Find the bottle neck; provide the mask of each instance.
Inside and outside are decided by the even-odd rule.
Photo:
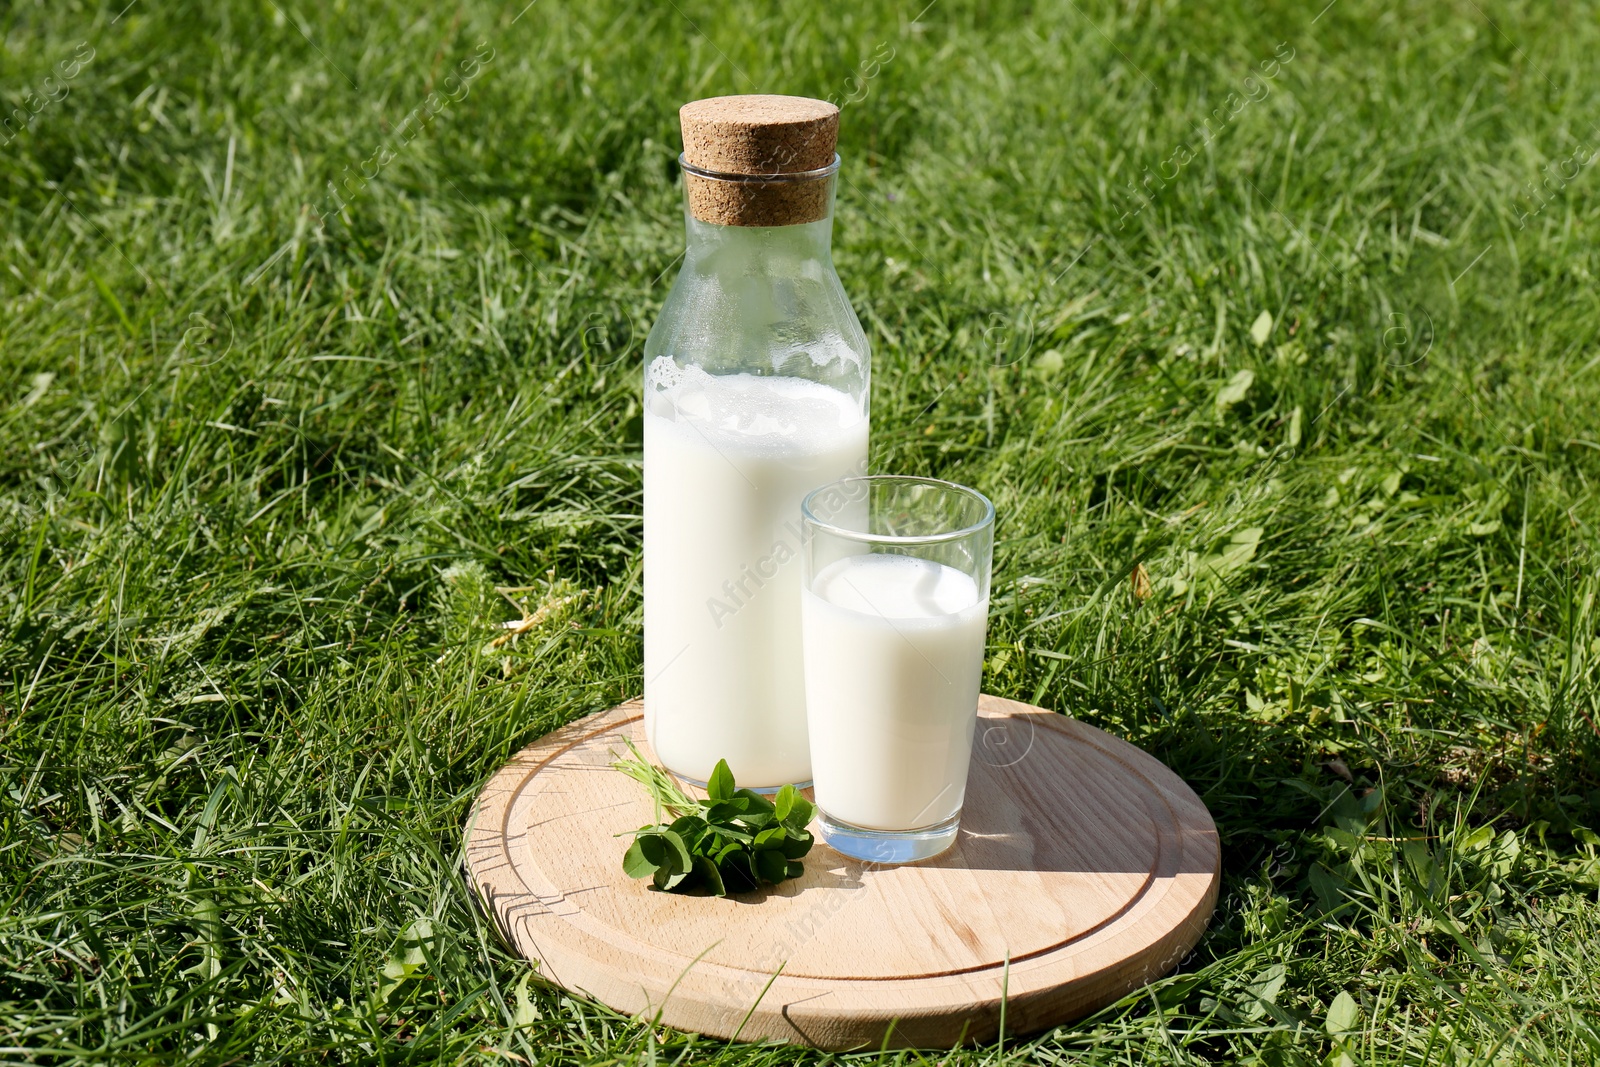
[[[738,266],[749,274],[780,274],[805,262],[820,263],[832,271],[831,240],[838,156],[822,170],[789,175],[747,176],[717,175],[684,165],[684,202],[687,238],[687,263],[726,256],[749,259]]]
[[[741,273],[766,275],[790,273],[810,262],[832,270],[831,245],[832,219],[831,213],[813,222],[779,227],[758,227],[726,225],[704,222],[686,212],[686,261],[698,266],[725,259],[739,261]]]

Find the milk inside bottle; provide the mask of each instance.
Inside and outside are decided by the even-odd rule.
[[[700,783],[725,758],[741,786],[768,788],[811,780],[800,634],[800,501],[816,486],[866,470],[870,349],[831,262],[831,240],[837,107],[803,98],[759,96],[696,101],[681,110],[688,243],[683,267],[646,344],[644,375],[644,678],[646,735],[666,769]]]

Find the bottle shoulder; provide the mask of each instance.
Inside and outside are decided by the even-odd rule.
[[[780,374],[852,385],[857,378],[863,392],[869,377],[870,344],[832,262],[816,258],[797,264],[740,262],[729,257],[690,257],[685,260],[644,345],[646,364],[661,354],[715,373]]]

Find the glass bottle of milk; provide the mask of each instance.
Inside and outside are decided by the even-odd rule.
[[[800,503],[812,489],[845,475],[866,473],[870,356],[868,343],[830,258],[838,109],[822,101],[782,96],[733,96],[693,102],[681,110],[687,241],[683,267],[646,342],[644,365],[644,714],[649,741],[662,765],[681,777],[704,783],[719,759],[726,759],[740,785],[768,789],[812,778],[805,707],[800,627]]]

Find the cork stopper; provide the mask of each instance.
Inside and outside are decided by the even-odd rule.
[[[723,225],[780,226],[814,222],[827,216],[831,182],[826,178],[797,179],[789,176],[826,168],[833,162],[837,137],[839,108],[829,103],[809,98],[772,95],[746,95],[713,98],[691,102],[680,109],[685,161],[690,167],[730,177],[721,179],[687,171],[685,176],[691,213],[702,221]],[[760,181],[761,176],[772,176],[774,181]]]

